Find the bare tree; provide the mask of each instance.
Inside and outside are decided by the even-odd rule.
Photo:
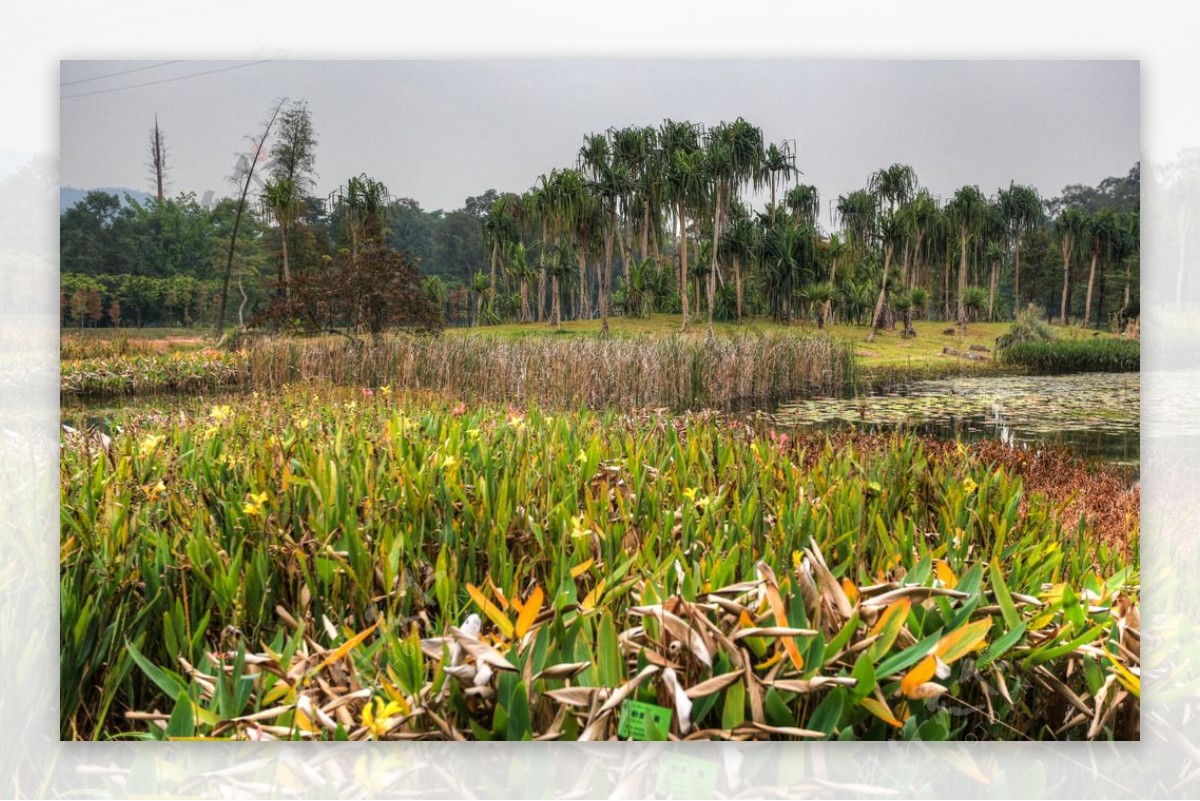
[[[240,181],[241,176],[235,173],[234,180],[241,182],[242,186],[236,212],[229,246],[218,315],[216,323],[216,331],[219,336],[224,323],[237,235],[257,163],[266,155],[265,144],[272,128],[287,98],[278,102],[263,130],[261,137],[257,140],[249,157],[240,155],[237,170],[244,171],[244,181]]]
[[[149,147],[150,162],[148,164],[156,191],[157,201],[161,203],[165,197],[164,189],[165,181],[167,150],[163,133],[158,124],[157,115],[155,115],[155,125],[150,134]]]

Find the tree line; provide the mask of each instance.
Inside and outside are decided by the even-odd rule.
[[[404,254],[420,284],[421,301],[435,305],[449,324],[542,323],[557,326],[567,319],[599,319],[607,332],[609,315],[680,314],[682,328],[763,315],[784,323],[806,318],[821,328],[835,320],[862,325],[872,339],[879,328],[897,326],[911,336],[916,315],[955,321],[1008,319],[1031,303],[1061,321],[1099,327],[1138,313],[1140,167],[1091,187],[1070,185],[1056,198],[1041,198],[1033,187],[1014,184],[986,195],[978,186],[964,185],[946,199],[931,194],[908,164],[887,165],[867,176],[863,187],[829,200],[830,226],[821,225],[823,202],[815,186],[799,181],[794,142],[765,142],[761,129],[741,118],[710,127],[687,121],[611,129],[583,137],[574,165],[551,169],[523,193],[488,192],[467,199],[461,209],[427,211],[410,198],[394,198],[382,183],[364,174],[350,179],[326,198],[314,197],[316,132],[305,104],[280,105],[251,153],[263,152],[276,119],[275,137],[256,186],[251,179],[257,159],[243,159],[237,177],[244,196],[204,208],[190,195],[137,202],[94,191],[61,215],[63,325],[197,324],[232,320],[244,325],[270,309],[275,321],[298,308],[287,302],[295,286],[347,280],[361,246],[372,245]],[[377,253],[369,258],[398,269],[401,261]]]

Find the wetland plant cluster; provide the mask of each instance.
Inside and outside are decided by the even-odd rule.
[[[930,449],[913,436],[894,436],[877,450],[794,439],[714,416],[543,411],[408,400],[386,385],[368,390],[292,391],[249,397],[189,415],[128,412],[109,443],[76,433],[64,437],[61,461],[61,727],[64,738],[612,739],[626,701],[653,702],[667,713],[644,732],[650,738],[1021,739],[1136,738],[1140,690],[1137,564],[1097,537],[1086,519],[1065,531],[1054,500],[1025,488],[1020,477],[964,448]]]

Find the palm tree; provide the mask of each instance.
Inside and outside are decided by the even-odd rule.
[[[759,276],[776,322],[789,323],[791,315],[791,299],[812,272],[815,252],[815,231],[810,227],[800,225],[788,217],[768,219],[758,243]]]
[[[1055,231],[1058,237],[1063,264],[1063,288],[1061,301],[1060,320],[1064,326],[1069,323],[1068,312],[1071,265],[1072,258],[1077,252],[1086,231],[1086,217],[1077,207],[1067,207],[1061,211],[1054,224]]]
[[[820,203],[819,192],[815,186],[806,184],[798,184],[785,195],[785,204],[797,222],[816,227],[820,210]]]
[[[907,338],[915,337],[915,331],[912,326],[912,312],[914,305],[911,292],[902,291],[892,296],[891,303],[893,309],[901,314],[903,323],[903,328],[900,337]]]
[[[290,296],[291,275],[289,265],[288,240],[288,229],[290,221],[296,214],[298,203],[295,182],[283,177],[270,179],[266,184],[263,195],[263,201],[279,226],[281,242],[281,263],[280,282],[284,296]]]
[[[1084,328],[1090,324],[1092,302],[1098,262],[1102,262],[1119,236],[1119,225],[1114,212],[1111,208],[1106,207],[1087,217],[1084,230],[1087,243],[1086,247],[1091,259],[1084,314]]]
[[[330,196],[330,205],[343,214],[351,240],[351,262],[356,265],[360,244],[383,239],[387,234],[382,214],[389,199],[388,189],[383,183],[364,174],[348,179],[346,185],[335,190]]]
[[[892,261],[896,247],[903,244],[909,235],[909,216],[890,210],[882,213],[878,219],[878,229],[883,251],[883,260],[879,292],[867,340],[872,343],[876,333],[881,324],[887,295],[888,279]]]
[[[912,312],[915,316],[922,314],[929,300],[929,292],[923,287],[918,286],[910,290],[908,294],[911,302]],[[911,333],[912,337],[916,335],[915,328]]]
[[[750,215],[741,203],[734,203],[731,209],[729,225],[723,236],[723,249],[728,255],[733,266],[734,278],[736,320],[740,323],[743,317],[744,290],[743,285],[743,266],[753,262],[757,229]]]
[[[924,264],[924,247],[927,235],[936,224],[940,210],[936,201],[927,189],[921,188],[904,208],[905,213],[910,217],[910,226],[914,234],[912,250],[912,261],[911,268],[904,277],[904,284],[910,291],[920,283]]]
[[[711,336],[715,303],[716,282],[720,272],[719,262],[722,227],[739,188],[757,179],[761,173],[760,167],[763,151],[761,130],[740,117],[732,123],[723,123],[709,131],[706,144],[707,176],[711,186],[712,222],[711,270],[708,276],[707,298],[708,302],[708,328]]]
[[[1044,209],[1040,196],[1034,187],[1010,183],[1009,190],[999,190],[999,202],[1013,247],[1014,311],[1022,307],[1020,292],[1020,263],[1022,240],[1024,235],[1042,225],[1044,221]]]
[[[760,183],[765,181],[770,190],[770,206],[776,206],[777,191],[777,183],[781,178],[785,186],[792,176],[799,173],[795,165],[794,141],[788,140],[778,144],[772,143],[768,145],[763,153],[760,165],[761,175],[759,179]]]
[[[829,318],[831,307],[837,292],[836,287],[828,281],[821,281],[807,286],[803,292],[803,296],[813,305],[817,316],[818,330],[823,330]]]
[[[970,286],[962,293],[961,302],[964,312],[964,319],[973,321],[977,319],[979,311],[983,308],[987,301],[987,292],[983,287],[977,286]],[[962,326],[964,335],[966,332],[966,322]]]
[[[984,255],[986,262],[991,265],[987,304],[988,316],[989,321],[995,321],[995,302],[1000,266],[1006,254],[1006,250],[1002,242],[994,240],[987,243]]]
[[[485,239],[490,245],[490,274],[489,303],[494,303],[497,284],[497,273],[503,248],[506,243],[514,241],[519,236],[515,211],[515,207],[519,204],[519,197],[512,194],[504,194],[497,198],[490,206],[483,224]]]
[[[529,281],[537,274],[530,264],[525,244],[519,240],[504,244],[503,259],[505,268],[511,278],[515,280],[519,287],[520,305],[520,322],[525,323],[531,321],[531,315],[529,299]]]
[[[597,195],[607,219],[605,226],[605,266],[601,277],[600,298],[600,308],[602,320],[601,334],[606,337],[609,333],[608,312],[611,289],[612,247],[613,239],[617,232],[617,217],[621,200],[629,190],[631,183],[626,164],[618,158],[614,157],[611,143],[608,137],[602,134],[592,134],[587,137],[579,155],[581,171],[587,174],[592,191]]]
[[[957,322],[965,330],[967,322],[966,309],[964,301],[967,285],[967,253],[969,243],[979,230],[987,210],[987,201],[977,186],[962,186],[955,194],[949,205],[948,210],[952,221],[957,231],[960,249],[960,259],[958,285]]]
[[[483,300],[492,285],[487,274],[481,270],[476,272],[470,284],[470,288],[475,297],[475,304],[474,325],[482,325],[482,320]]]
[[[881,206],[886,202],[889,210],[893,212],[901,205],[910,200],[917,188],[917,180],[915,172],[911,166],[902,164],[894,164],[872,174],[868,183],[868,188],[878,200]]]
[[[675,206],[679,240],[679,290],[682,308],[682,331],[688,330],[689,314],[687,290],[688,260],[687,213],[689,209],[703,205],[706,186],[705,171],[705,156],[699,145],[699,127],[690,123],[665,120],[659,132],[664,162],[664,197]]]

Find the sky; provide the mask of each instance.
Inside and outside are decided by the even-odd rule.
[[[319,140],[316,152],[317,194],[324,196],[353,176],[364,172],[386,184],[393,197],[414,197],[425,209],[453,209],[489,189],[521,192],[554,167],[573,166],[584,135],[614,126],[659,125],[665,117],[712,125],[741,116],[762,128],[766,141],[794,140],[801,181],[818,186],[827,227],[831,200],[865,185],[871,173],[895,162],[912,165],[921,184],[945,199],[963,184],[975,184],[990,195],[1011,182],[1031,184],[1049,198],[1070,184],[1095,184],[1109,176],[1125,174],[1140,157],[1140,73],[1138,61],[806,61],[596,60],[519,61],[62,61],[60,72],[60,183],[65,186],[151,188],[147,145],[156,114],[168,144],[168,193],[234,194],[229,177],[280,97],[307,101]]]

